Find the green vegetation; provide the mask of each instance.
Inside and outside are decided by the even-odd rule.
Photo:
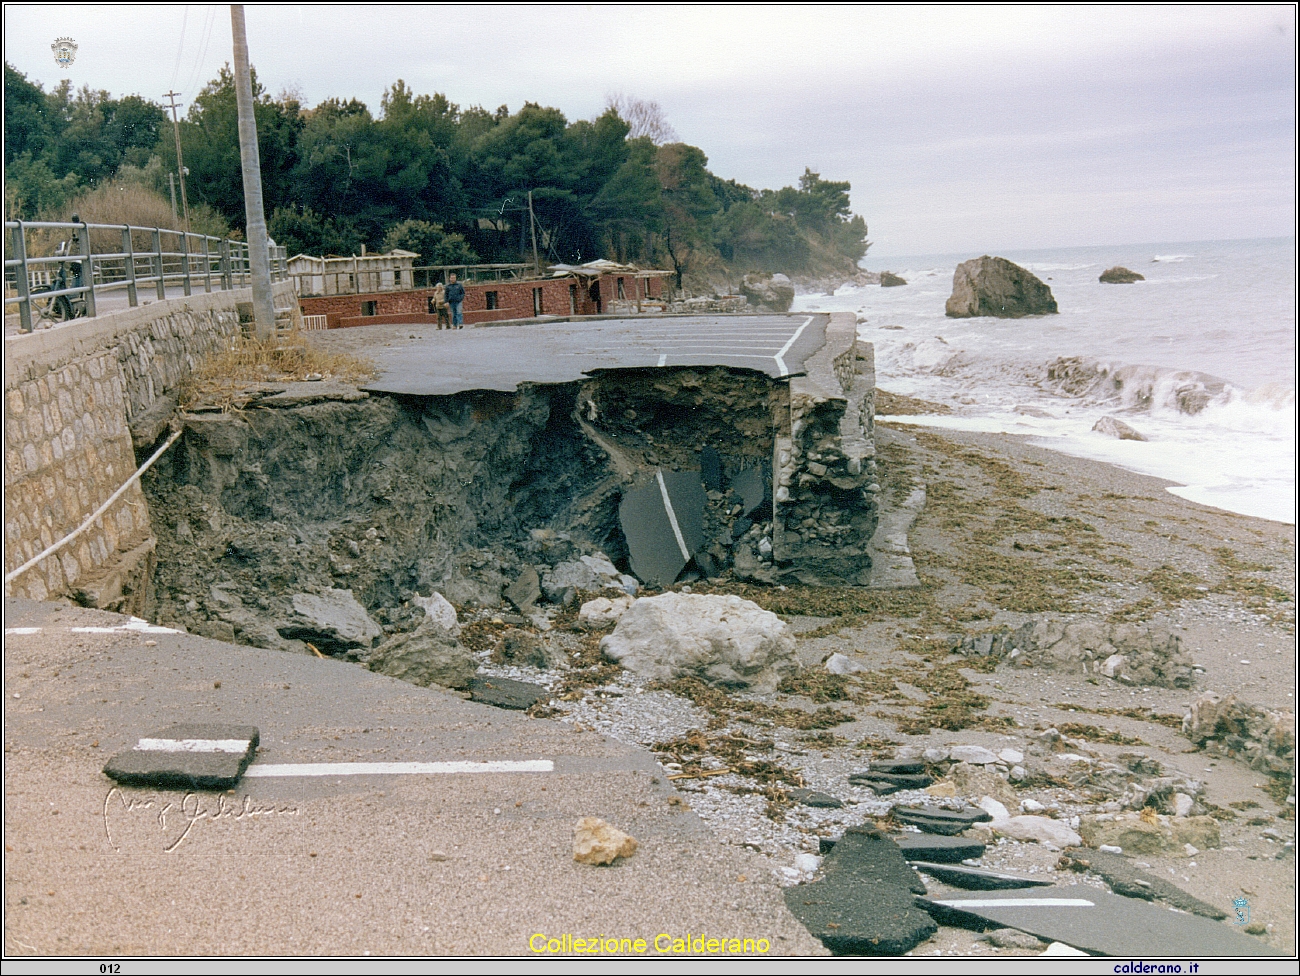
[[[557,109],[528,102],[516,112],[459,107],[440,94],[418,95],[399,80],[384,93],[377,117],[360,101],[331,99],[306,109],[291,92],[272,97],[258,85],[254,71],[255,112],[268,225],[272,236],[292,253],[347,253],[398,246],[419,252],[425,263],[531,261],[527,199],[531,190],[540,253],[549,262],[577,262],[601,257],[673,268],[679,287],[688,277],[730,276],[753,270],[810,273],[851,272],[868,247],[866,221],[850,212],[849,183],[830,181],[807,169],[796,186],[760,191],[710,173],[703,150],[676,141],[656,105],[619,97],[594,120],[570,121]],[[49,92],[5,64],[5,196],[7,217],[67,219],[70,201],[79,193],[124,180],[146,186],[169,205],[167,177],[176,160],[173,129],[162,107],[133,94],[119,99],[63,82]],[[233,77],[226,67],[192,101],[180,126],[190,204],[238,231],[245,223]]]

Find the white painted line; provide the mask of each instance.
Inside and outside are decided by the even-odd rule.
[[[680,529],[666,486],[661,469],[657,469],[656,477],[669,522],[682,555],[685,560],[690,560],[691,555]]]
[[[789,371],[785,363],[783,358],[808,325],[813,321],[813,316],[808,316],[802,324],[774,357],[782,377],[788,375]]]
[[[364,775],[408,775],[498,773],[545,773],[554,771],[554,762],[550,760],[530,760],[526,761],[479,761],[314,763],[252,765],[245,773],[245,777],[265,778],[318,777]]]
[[[16,628],[6,628],[4,632],[5,636],[16,635],[27,635],[36,634],[41,632],[41,628],[35,627],[20,627]]]
[[[969,899],[935,900],[936,904],[957,908],[1033,907],[1095,907],[1095,903],[1086,899],[1068,898],[1011,898],[1007,899]]]
[[[204,753],[231,753],[238,754],[248,751],[251,739],[181,739],[141,738],[133,749],[137,751],[181,752]]]
[[[657,366],[660,367],[664,367],[666,364],[667,354],[661,354],[658,361]]]

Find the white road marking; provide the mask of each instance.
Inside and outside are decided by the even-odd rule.
[[[180,752],[205,753],[242,753],[248,750],[251,740],[245,739],[181,739],[141,738],[133,749],[137,751]]]
[[[664,367],[666,364],[667,354],[661,354],[658,361],[657,366],[660,367]]]
[[[179,630],[153,625],[139,618],[131,617],[127,623],[113,627],[88,626],[84,627],[72,627],[66,628],[67,632],[76,633],[89,633],[108,634],[125,632],[179,634]],[[46,628],[34,627],[5,628],[5,636],[18,635],[31,635],[40,633]],[[47,628],[51,631],[57,631],[63,628]]]
[[[778,353],[773,357],[777,365],[782,377],[787,376],[789,373],[783,358],[802,333],[813,320],[813,316],[808,316],[803,323],[788,340]]]
[[[661,470],[657,468],[656,477],[668,519],[683,558],[689,561],[691,556],[679,526]]]
[[[1011,898],[1007,899],[969,899],[935,900],[936,904],[957,908],[1033,907],[1095,907],[1095,903],[1086,899],[1066,898]]]
[[[545,773],[554,771],[554,762],[550,760],[529,760],[525,761],[479,761],[313,763],[252,765],[245,773],[245,777],[266,778],[348,776],[355,775],[407,775],[497,773]]]

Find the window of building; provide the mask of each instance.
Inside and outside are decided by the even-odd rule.
[[[543,296],[543,288],[533,288],[533,311],[534,315],[540,315],[544,313]]]
[[[402,278],[402,274],[401,269],[394,269],[393,275],[394,287],[400,287]]]
[[[486,305],[487,310],[493,310],[499,308],[498,299],[498,292],[494,291],[488,291],[485,293]]]
[[[366,301],[361,303],[361,316],[375,316],[377,313],[377,303],[374,301]]]
[[[619,300],[626,300],[625,288],[624,283],[624,278],[620,277],[617,280],[617,296]]]
[[[577,314],[577,284],[569,284],[569,294],[570,314],[572,315]]]

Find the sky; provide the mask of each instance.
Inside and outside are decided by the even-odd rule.
[[[1296,9],[1292,6],[1101,7],[513,6],[267,6],[246,7],[250,57],[268,91],[294,90],[306,107],[330,97],[360,98],[378,115],[382,92],[399,77],[418,93],[441,92],[460,106],[519,108],[526,100],[557,107],[571,120],[595,117],[615,93],[658,102],[681,139],[704,150],[714,174],[760,188],[794,184],[806,168],[851,184],[853,209],[869,222],[872,257],[1293,235],[1296,203]],[[5,60],[48,90],[66,76],[76,85],[159,100],[172,87],[187,102],[232,57],[229,7],[207,5],[5,5]],[[50,45],[64,35],[79,43],[76,62],[66,70],[55,64]]]

